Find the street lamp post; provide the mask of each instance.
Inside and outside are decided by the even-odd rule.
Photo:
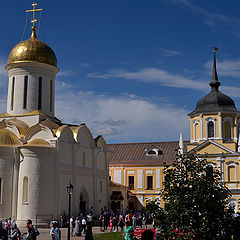
[[[73,190],[73,185],[71,184],[71,180],[69,184],[67,187],[67,191],[69,198],[69,206],[68,221],[68,231],[67,240],[70,240],[70,226],[71,210],[71,198]]]

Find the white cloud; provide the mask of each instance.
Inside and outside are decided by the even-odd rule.
[[[197,89],[195,90],[207,91],[208,87],[205,81],[196,81],[177,74],[173,74],[166,71],[166,70],[155,68],[143,68],[139,70],[134,72],[130,72],[125,70],[113,70],[108,73],[101,74],[95,73],[90,73],[86,76],[90,77],[101,78],[105,79],[112,78],[121,78],[140,81],[144,82],[155,83],[159,84],[163,86],[178,88]]]
[[[160,48],[160,49],[163,53],[163,56],[176,56],[181,55],[181,53],[177,51],[173,50],[164,49]]]
[[[60,72],[56,75],[59,77],[63,77],[70,76],[74,74],[74,72],[70,70],[63,70],[59,71]]]
[[[56,95],[56,116],[61,118],[66,122],[80,123],[85,122],[92,131],[94,135],[102,134],[106,138],[107,142],[122,141],[156,141],[177,140],[178,138],[179,130],[183,130],[187,139],[189,128],[188,119],[187,115],[188,111],[176,107],[172,105],[162,104],[161,106],[140,98],[130,98],[124,95],[117,97],[104,96],[96,95],[92,92],[83,92],[83,91],[76,93],[72,91],[67,92]],[[102,122],[103,124],[98,124]]]
[[[85,67],[91,67],[91,65],[89,63],[85,62],[86,63],[81,63],[80,66]]]
[[[226,24],[231,27],[235,28],[235,32],[240,26],[240,19],[235,18],[231,17],[211,11],[205,10],[204,8],[200,7],[196,4],[195,4],[188,0],[166,0],[169,2],[188,7],[191,10],[200,14],[204,17],[203,20],[207,25],[215,30],[217,30],[212,27],[214,27],[219,23],[221,24],[220,27],[222,27],[222,24]]]
[[[240,77],[240,60],[227,59],[223,61],[217,61],[217,65],[218,73],[223,76],[229,77],[238,78]],[[212,60],[210,60],[204,64],[205,68],[210,71],[212,70]]]

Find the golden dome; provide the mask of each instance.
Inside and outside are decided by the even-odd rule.
[[[39,62],[51,65],[57,67],[57,59],[55,54],[51,48],[48,45],[41,41],[36,37],[35,30],[33,29],[32,35],[29,39],[19,43],[13,48],[8,58],[8,64],[14,63],[25,62]]]

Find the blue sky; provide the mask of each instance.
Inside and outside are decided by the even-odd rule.
[[[39,34],[39,39],[47,43],[55,52],[60,70],[56,82],[56,116],[65,122],[77,124],[85,122],[95,136],[102,134],[108,143],[121,142],[162,141],[178,140],[180,129],[184,135],[184,139],[189,140],[189,119],[187,114],[193,110],[198,100],[210,90],[208,83],[211,77],[212,57],[212,48],[216,45],[219,49],[217,56],[217,64],[219,79],[222,84],[220,90],[233,98],[238,109],[240,109],[240,21],[239,13],[240,4],[238,0],[227,1],[221,0],[202,1],[198,0],[87,0],[74,0],[68,1],[58,0],[38,0],[38,6],[44,9],[41,15]],[[26,31],[24,32],[26,17],[25,10],[31,8],[32,0],[18,1],[20,0],[1,1],[0,16],[1,29],[0,48],[0,112],[6,112],[7,76],[4,67],[7,61],[7,57],[14,45],[30,37],[31,23],[31,14],[27,18]]]

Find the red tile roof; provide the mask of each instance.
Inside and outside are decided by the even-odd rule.
[[[127,143],[111,144],[107,144],[108,154],[108,158],[110,165],[128,164],[135,165],[133,164],[146,165],[160,165],[165,163],[167,164],[171,163],[175,160],[179,143],[178,141],[174,141],[170,142],[156,142],[134,143]],[[164,153],[161,155],[154,155],[148,156],[147,153],[151,149],[159,149]]]

